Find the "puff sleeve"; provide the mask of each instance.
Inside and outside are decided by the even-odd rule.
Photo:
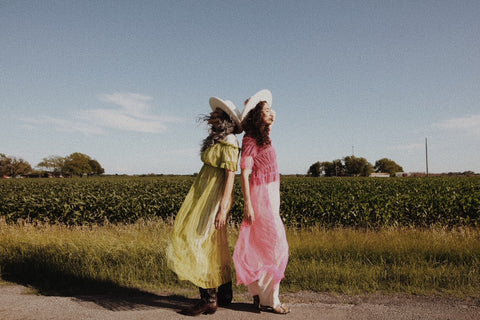
[[[252,138],[245,136],[244,137],[242,141],[242,149],[240,165],[241,169],[252,169],[254,165],[254,159],[257,152],[257,148],[256,141]]]
[[[221,161],[219,167],[231,171],[237,171],[238,167],[239,149],[239,148],[232,145],[226,144],[225,143],[222,147]]]

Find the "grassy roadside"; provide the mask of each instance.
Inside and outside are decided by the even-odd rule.
[[[471,228],[452,230],[437,229],[395,228],[372,231],[367,230],[310,228],[297,230],[288,230],[290,249],[290,259],[282,285],[282,291],[310,290],[320,292],[334,292],[352,294],[376,292],[439,295],[458,297],[480,297],[480,230]],[[6,224],[0,220],[0,279],[34,286],[40,293],[53,294],[58,291],[79,293],[90,290],[116,290],[130,288],[179,291],[193,286],[186,282],[179,282],[176,277],[166,266],[164,251],[172,227],[161,221],[144,221],[133,224],[75,227],[58,225]],[[237,228],[231,227],[229,232],[231,251],[235,243],[238,232]],[[238,292],[245,292],[245,287],[235,288]]]
[[[291,258],[284,284],[288,285],[290,290],[306,289],[323,292],[338,292],[350,294],[377,292],[454,296],[458,297],[479,296],[480,290],[480,229],[459,229],[455,230],[406,228],[393,228],[376,231],[369,230],[339,229],[329,230],[318,228],[290,233],[289,240],[291,251]]]

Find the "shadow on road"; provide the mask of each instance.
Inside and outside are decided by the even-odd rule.
[[[7,281],[31,288],[40,294],[46,296],[56,296],[71,297],[81,304],[88,304],[92,303],[106,309],[114,311],[145,310],[155,308],[169,309],[176,312],[195,304],[198,300],[175,294],[169,295],[161,295],[135,288],[126,287],[110,281],[81,277],[64,271],[57,264],[33,257],[23,257],[22,261],[9,261],[0,266],[1,278]],[[243,303],[235,302],[224,308],[237,311],[258,313],[251,303]]]
[[[19,284],[33,289],[43,296],[59,296],[72,297],[80,302],[90,303],[94,303],[102,307],[113,311],[158,308],[164,308],[178,311],[195,303],[197,299],[192,299],[179,295],[159,295],[139,289],[122,286],[111,281],[99,280],[86,277],[82,277],[62,271],[58,266],[44,261],[40,261],[34,257],[24,257],[23,261],[19,262],[8,261],[1,266],[1,278],[7,281]]]

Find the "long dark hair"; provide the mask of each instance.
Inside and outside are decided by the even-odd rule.
[[[218,125],[209,125],[209,135],[203,140],[200,152],[202,153],[211,146],[215,145],[218,141],[223,140],[230,134],[237,134],[241,132],[239,126],[230,118],[228,114],[223,111],[220,114],[220,120]],[[207,123],[211,119],[211,115],[204,115],[199,117],[199,121],[205,122]]]
[[[268,102],[264,101],[260,101],[252,110],[251,109],[242,123],[242,127],[245,132],[245,135],[251,137],[255,139],[257,144],[262,147],[267,146],[271,144],[271,140],[269,136],[270,132],[270,126],[265,123],[262,117],[262,112],[264,105]]]

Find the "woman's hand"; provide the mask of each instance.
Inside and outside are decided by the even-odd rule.
[[[234,184],[235,172],[225,169],[225,181],[223,194],[220,203],[215,219],[215,228],[220,229],[226,226],[227,220],[227,214],[230,209],[230,204],[232,200],[233,202],[232,196],[233,186]]]
[[[215,224],[215,228],[218,229],[224,228],[226,224],[227,216],[226,212],[220,208],[219,209],[216,215]]]
[[[255,220],[255,214],[252,206],[251,204],[249,205],[245,205],[244,212],[244,216],[243,220],[248,224],[252,224]]]

